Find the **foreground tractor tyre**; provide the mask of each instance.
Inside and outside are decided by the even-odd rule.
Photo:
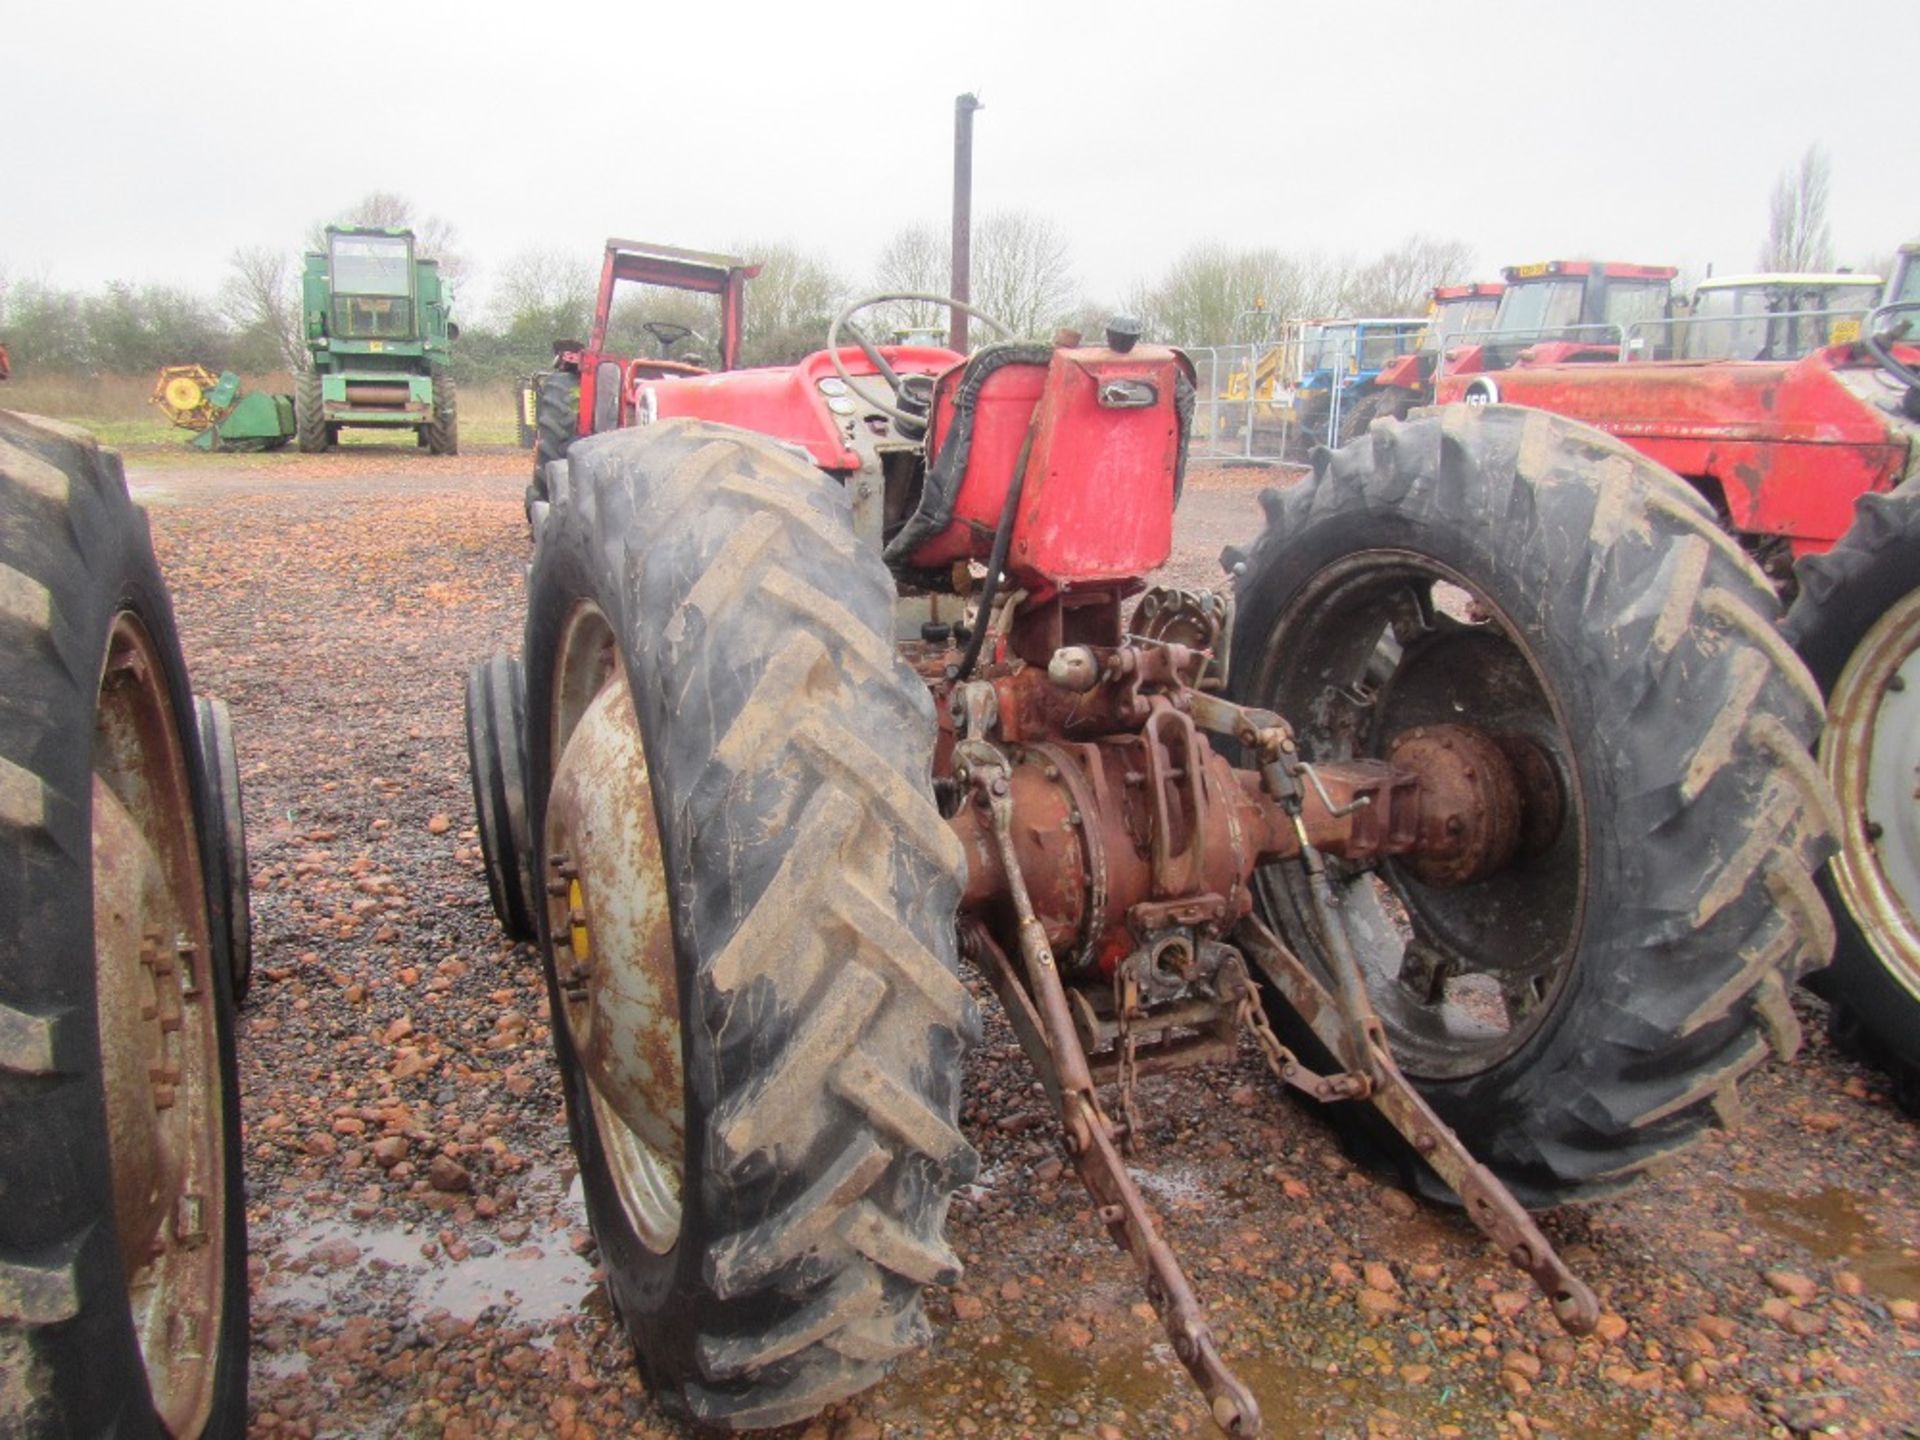
[[[0,412],[0,1436],[239,1436],[246,1426],[247,1290],[232,1008],[218,866],[192,698],[143,513],[131,504],[117,457],[57,423]]]
[[[458,454],[458,428],[456,383],[452,375],[444,371],[435,371],[432,376],[433,418],[424,429],[425,445],[431,455],[449,456]]]
[[[1920,1115],[1920,803],[1915,793],[1920,766],[1920,482],[1909,482],[1890,494],[1862,497],[1854,525],[1833,550],[1800,566],[1801,591],[1783,630],[1828,698],[1829,713],[1819,752],[1822,768],[1836,791],[1840,809],[1839,851],[1819,878],[1833,908],[1838,934],[1834,964],[1815,978],[1815,988],[1831,1001],[1834,1038],[1890,1071],[1902,1106]]]
[[[337,440],[337,428],[324,420],[321,375],[314,369],[303,369],[296,374],[294,404],[296,441],[298,450],[303,453],[322,453]]]
[[[879,558],[857,544],[843,488],[768,442],[721,427],[677,421],[577,442],[559,473],[532,562],[526,648],[529,793],[544,889],[539,919],[573,1140],[610,1289],[658,1398],[706,1425],[745,1429],[795,1422],[869,1385],[927,1333],[920,1291],[959,1274],[942,1231],[950,1194],[978,1165],[955,1123],[962,1057],[978,1017],[956,973],[954,924],[964,859],[929,792],[935,727],[928,691],[893,650],[893,585]]]
[[[579,380],[576,375],[562,371],[539,375],[536,384],[534,464],[532,481],[527,492],[526,505],[531,518],[533,504],[550,500],[547,467],[550,462],[565,458],[578,435]]]
[[[1398,743],[1455,747],[1464,780],[1474,780],[1470,726],[1504,754],[1521,787],[1518,854],[1490,877],[1464,884],[1413,859],[1339,871],[1340,911],[1361,954],[1382,957],[1365,979],[1397,1060],[1447,1122],[1528,1206],[1605,1194],[1730,1116],[1741,1075],[1799,1043],[1789,987],[1830,953],[1832,928],[1811,876],[1829,850],[1831,797],[1809,754],[1820,710],[1810,679],[1775,632],[1772,590],[1683,483],[1614,440],[1554,415],[1505,407],[1455,407],[1402,425],[1384,421],[1366,441],[1320,458],[1314,477],[1265,499],[1270,527],[1238,565],[1233,695],[1293,718],[1303,758],[1387,757]],[[1260,898],[1276,930],[1324,975],[1328,955],[1293,867],[1261,876]],[[1356,1105],[1341,1120],[1361,1148],[1378,1143],[1432,1194],[1438,1183]]]

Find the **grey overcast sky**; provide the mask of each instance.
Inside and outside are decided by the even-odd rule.
[[[483,300],[489,268],[530,245],[594,256],[609,233],[714,249],[751,237],[789,240],[825,255],[857,282],[896,228],[947,217],[953,96],[977,90],[976,208],[1028,208],[1061,226],[1088,297],[1113,301],[1199,240],[1367,255],[1414,231],[1471,242],[1488,276],[1502,264],[1569,254],[1740,271],[1756,261],[1774,177],[1816,141],[1832,158],[1831,229],[1841,263],[1867,261],[1920,234],[1920,150],[1912,136],[1914,0],[1579,3],[1137,4],[1133,0],[870,4],[300,3],[271,0],[187,10],[139,0],[0,1],[0,273],[82,287],[113,278],[214,288],[237,245],[299,242],[309,226],[374,188],[395,190],[456,225],[475,269],[466,299]]]

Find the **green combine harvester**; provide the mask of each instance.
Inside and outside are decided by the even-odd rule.
[[[451,295],[435,261],[415,258],[413,233],[397,228],[327,226],[324,252],[308,252],[302,278],[303,326],[311,362],[296,378],[294,405],[295,435],[300,451],[319,452],[332,447],[342,426],[413,429],[419,444],[435,455],[457,454],[457,414],[454,382],[448,370],[451,342],[459,332],[449,318]]]

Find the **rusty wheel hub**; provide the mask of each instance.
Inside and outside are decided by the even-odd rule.
[[[685,1138],[680,1011],[669,901],[645,754],[632,700],[603,616],[588,608],[575,617],[564,644],[555,692],[554,765],[545,824],[547,931],[560,1007],[602,1150],[632,1229],[655,1254],[671,1249],[680,1231]]]
[[[1545,1018],[1568,978],[1584,909],[1586,863],[1572,740],[1523,630],[1461,575],[1429,557],[1383,549],[1357,554],[1323,572],[1294,604],[1315,619],[1299,636],[1280,692],[1264,699],[1296,721],[1302,753],[1316,762],[1377,755],[1421,777],[1422,835],[1416,854],[1342,868],[1347,915],[1367,939],[1369,994],[1407,1073],[1432,1080],[1478,1073],[1517,1051]]]
[[[134,615],[121,614],[110,634],[97,705],[92,792],[92,854],[96,998],[117,1238],[155,1410],[170,1434],[198,1433],[211,1409],[223,1306],[226,1155],[216,987],[188,764],[164,674],[151,639]]]

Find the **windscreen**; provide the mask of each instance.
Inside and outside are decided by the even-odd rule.
[[[1893,281],[1889,286],[1885,303],[1920,303],[1920,255],[1902,254],[1899,258],[1898,269]]]
[[[1577,324],[1580,319],[1583,283],[1579,278],[1556,277],[1520,281],[1510,285],[1502,295],[1493,329],[1530,338],[1541,338],[1542,332],[1558,331]]]
[[[1359,369],[1363,372],[1377,372],[1411,348],[1418,333],[1417,327],[1368,327],[1361,333]]]
[[[335,294],[405,297],[410,295],[412,278],[411,243],[405,236],[334,235],[331,239],[332,284]]]
[[[1499,304],[1498,296],[1463,296],[1440,301],[1432,318],[1422,336],[1422,349],[1435,352],[1443,342],[1450,347],[1468,332],[1484,331],[1493,327]]]

